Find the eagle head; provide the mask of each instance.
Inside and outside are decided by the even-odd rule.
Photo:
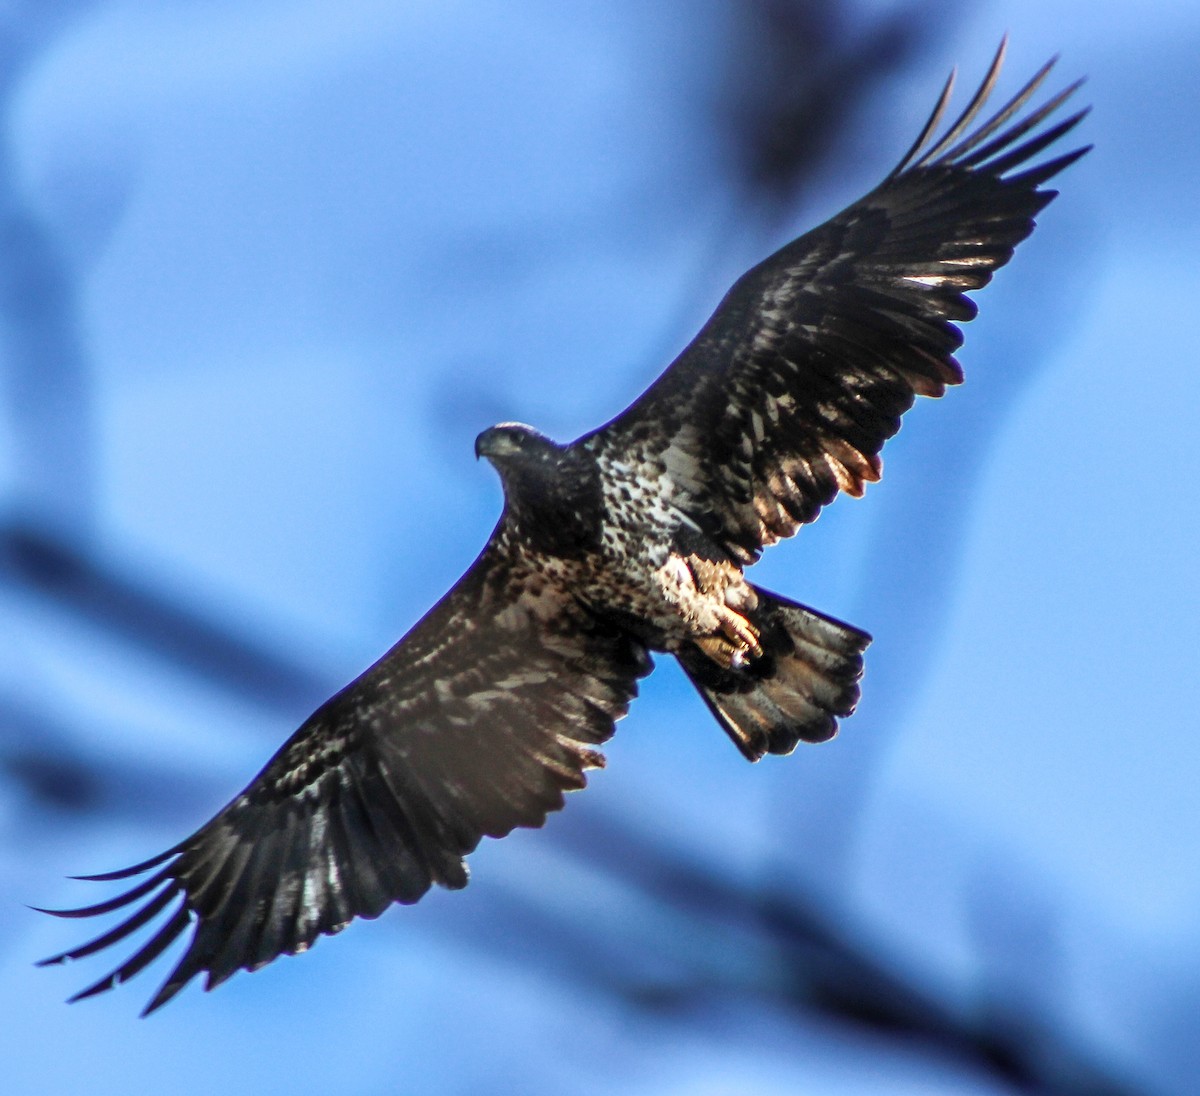
[[[573,445],[560,445],[525,424],[504,423],[485,429],[475,440],[476,457],[486,456],[499,473],[504,489],[508,516],[535,547],[558,554],[566,554],[592,546],[598,540],[601,515],[600,475],[593,456]]]
[[[475,444],[476,457],[487,457],[503,477],[506,469],[523,466],[547,465],[555,462],[562,448],[533,428],[522,423],[508,422],[488,428],[478,435]]]

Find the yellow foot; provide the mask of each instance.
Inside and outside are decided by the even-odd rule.
[[[746,619],[726,608],[720,616],[720,634],[700,637],[694,642],[709,657],[723,667],[736,669],[746,664],[748,654],[758,658],[764,653],[758,641],[759,633]]]
[[[731,643],[739,650],[747,651],[757,657],[761,657],[763,652],[759,642],[759,631],[743,617],[731,610],[726,609],[721,618],[721,630]]]

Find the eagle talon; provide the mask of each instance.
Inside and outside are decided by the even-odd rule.
[[[726,608],[721,614],[718,634],[698,637],[695,641],[697,646],[710,658],[726,669],[742,669],[751,657],[762,657],[763,651],[758,641],[759,635],[757,629],[742,617]]]
[[[722,615],[720,623],[721,631],[735,649],[744,654],[748,652],[757,658],[762,656],[763,650],[759,642],[759,631],[743,617],[727,609]]]
[[[744,663],[745,654],[723,637],[724,636],[697,636],[695,643],[705,655],[722,667],[728,669],[739,669]]]

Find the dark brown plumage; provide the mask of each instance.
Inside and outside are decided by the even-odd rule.
[[[651,666],[651,649],[676,656],[724,729],[750,760],[830,737],[856,704],[867,634],[747,583],[741,572],[768,545],[793,534],[841,490],[857,496],[882,472],[878,454],[917,395],[939,396],[963,378],[954,354],[975,308],[964,294],[987,284],[1056,192],[1038,188],[1087,150],[1024,166],[1078,123],[1081,113],[1027,138],[1076,87],[1014,122],[1051,67],[1047,65],[993,119],[970,131],[1000,71],[1003,45],[978,93],[945,135],[929,145],[950,96],[950,82],[911,152],[877,189],[825,224],[781,249],[738,280],[691,345],[629,409],[601,429],[563,447],[516,423],[481,433],[476,451],[493,461],[505,486],[505,511],[486,548],[456,586],[383,658],[314,713],[239,796],[188,839],[131,869],[85,878],[106,881],[148,876],[125,895],[59,916],[86,917],[136,907],[128,919],[95,940],[45,962],[82,958],[113,945],[162,914],[166,919],[146,946],[76,997],[96,994],[137,974],[191,926],[188,948],[145,1011],[159,1007],[199,973],[210,989],[240,969],[254,969],[398,902],[414,903],[435,883],[457,889],[468,881],[464,858],[484,836],[501,837],[517,826],[539,826],[584,779]]]

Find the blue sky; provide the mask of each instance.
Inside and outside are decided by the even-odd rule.
[[[1183,1093],[1194,1076],[1200,953],[1195,644],[1197,616],[1193,327],[1199,11],[1182,4],[997,3],[970,5],[847,121],[845,136],[780,226],[757,219],[706,114],[732,18],[726,4],[412,5],[275,1],[256,5],[80,3],[30,30],[5,113],[8,203],[40,225],[65,280],[62,341],[86,375],[89,413],[70,429],[89,489],[58,497],[24,420],[0,432],[0,507],[80,525],[96,558],[296,671],[278,695],[229,688],[15,580],[0,584],[0,613],[13,642],[0,662],[0,695],[15,737],[5,753],[70,757],[93,772],[94,810],[48,809],[0,774],[1,1055],[21,1091],[316,1091],[525,1092],[1009,1092],[1003,1081],[950,1052],[782,1006],[769,991],[781,959],[762,934],[674,907],[620,864],[620,841],[740,890],[817,908],[855,948],[956,1017],[1014,1016],[1064,1060],[1086,1060],[1140,1092]],[[1005,29],[1012,42],[1003,91],[1061,50],[1060,83],[1085,73],[1092,154],[1066,174],[1036,233],[985,292],[962,354],[968,384],[911,412],[865,501],[842,501],[760,565],[758,580],[873,632],[863,704],[835,743],[748,767],[676,673],[662,665],[609,749],[610,766],[546,829],[482,847],[465,893],[439,894],[206,996],[193,989],[148,1023],[135,1020],[157,972],[107,997],[66,1009],[61,998],[108,970],[99,963],[35,972],[31,961],[77,942],[77,930],[24,909],[100,900],[63,876],[129,864],[173,843],[230,798],[316,702],[391,645],[469,564],[496,519],[500,488],[470,446],[483,425],[517,417],[565,440],[607,419],[657,375],[747,265],[878,182],[907,146],[953,63],[971,87]],[[690,1003],[658,1012],[631,1004],[630,986]],[[859,3],[862,22],[890,5]]]

